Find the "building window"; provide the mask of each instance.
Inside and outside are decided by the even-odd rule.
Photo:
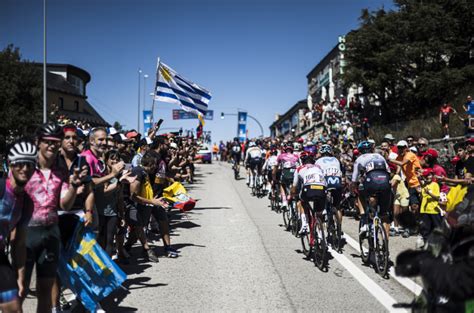
[[[75,88],[79,94],[84,96],[85,95],[84,88],[84,84],[83,80],[78,77],[74,75],[68,75],[68,80]]]
[[[77,112],[79,112],[79,103],[76,99],[76,101],[74,101],[74,108],[76,109],[73,109]]]
[[[64,99],[61,97],[59,97],[59,109],[64,110]]]

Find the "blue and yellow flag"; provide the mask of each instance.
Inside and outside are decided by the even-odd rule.
[[[71,240],[67,247],[61,251],[61,255],[59,260],[58,273],[62,283],[70,289],[77,297],[88,311],[95,312],[97,308],[98,303],[114,291],[120,287],[127,277],[125,273],[115,264],[104,250],[100,246],[97,242],[95,234],[90,229],[84,228],[82,220],[77,227]]]

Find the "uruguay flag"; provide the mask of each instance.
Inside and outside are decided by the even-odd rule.
[[[160,62],[157,71],[157,80],[155,91],[155,100],[170,103],[179,104],[183,110],[194,113],[202,120],[208,109],[208,104],[211,98],[211,95],[209,91],[184,78],[171,68],[165,64]]]

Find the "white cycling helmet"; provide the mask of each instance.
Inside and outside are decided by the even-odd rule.
[[[252,141],[252,142],[249,143],[249,147],[255,147],[256,145],[256,143]]]
[[[13,145],[10,150],[8,156],[8,160],[10,164],[14,164],[20,162],[28,162],[36,165],[38,153],[37,152],[37,148],[34,144],[30,142],[25,140],[21,140]]]

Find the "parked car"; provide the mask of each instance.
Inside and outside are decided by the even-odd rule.
[[[212,152],[209,147],[210,146],[203,145],[197,153],[196,159],[201,159],[202,163],[207,163],[211,164],[212,162]]]

